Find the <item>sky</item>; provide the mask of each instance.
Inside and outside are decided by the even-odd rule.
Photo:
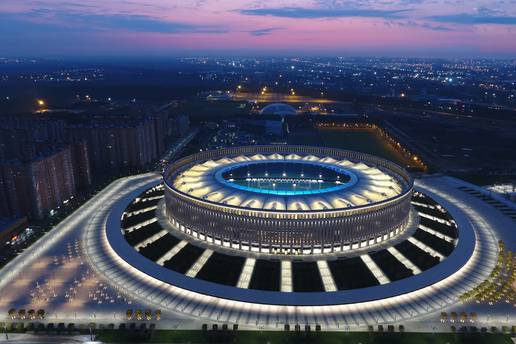
[[[444,57],[473,57],[516,58],[516,0],[249,0],[0,0],[0,56],[54,57],[69,56],[188,56],[233,55],[244,56],[267,55],[349,56]]]

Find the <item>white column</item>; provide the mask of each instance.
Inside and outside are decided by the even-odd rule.
[[[289,261],[283,260],[285,261],[281,261],[281,286],[280,290],[283,292],[291,292],[293,291],[292,280],[292,274],[291,265],[292,265],[291,261]]]
[[[213,253],[213,251],[208,249],[206,249],[203,253],[192,266],[187,272],[185,275],[189,277],[195,277]]]
[[[237,285],[238,288],[248,288],[250,283],[255,264],[256,260],[257,259],[251,258],[247,258],[239,278]]]
[[[417,274],[421,273],[421,270],[416,266],[407,258],[393,246],[386,249],[394,256],[407,268],[411,270],[412,270],[414,275]]]
[[[332,291],[337,291],[337,288],[330,270],[327,261],[323,260],[317,261],[317,263],[318,267],[324,287],[325,291],[329,292]]]
[[[182,248],[188,244],[188,242],[184,240],[182,241],[181,241],[177,244],[170,250],[161,257],[156,263],[163,266],[165,262],[169,260],[179,252]]]
[[[380,284],[385,284],[391,282],[388,278],[378,266],[371,258],[368,254],[366,254],[359,256],[373,274]]]

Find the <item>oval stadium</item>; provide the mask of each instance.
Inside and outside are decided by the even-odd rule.
[[[167,215],[173,225],[197,238],[229,247],[260,252],[273,252],[278,250],[306,254],[339,251],[364,247],[394,237],[403,231],[408,221],[413,183],[411,177],[403,170],[391,162],[365,154],[335,149],[300,146],[256,146],[231,148],[210,152],[199,153],[176,162],[165,173]]]
[[[367,154],[330,148],[284,145],[266,145],[227,148],[196,153],[171,163],[162,174],[149,173],[118,179],[91,201],[54,235],[45,237],[44,243],[30,258],[34,260],[42,256],[52,263],[64,259],[66,269],[76,265],[85,272],[75,279],[65,307],[57,313],[60,319],[69,316],[76,305],[72,289],[84,284],[96,286],[86,309],[94,311],[97,319],[124,318],[129,309],[159,309],[167,326],[180,322],[182,328],[199,328],[204,324],[230,324],[243,329],[261,328],[271,330],[308,326],[334,330],[350,327],[366,330],[371,324],[388,324],[439,317],[444,308],[456,307],[483,281],[489,278],[498,261],[499,244],[494,230],[500,220],[459,191],[466,186],[447,176],[425,176],[414,180],[404,169],[389,161]],[[53,247],[65,240],[69,258],[55,256]],[[78,311],[77,318],[91,319],[91,314]],[[22,265],[9,267],[14,271],[27,267]],[[79,256],[69,261],[74,249]]]

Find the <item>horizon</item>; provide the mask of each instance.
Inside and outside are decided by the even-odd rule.
[[[216,0],[166,2],[145,0],[105,2],[94,0],[83,2],[75,0],[43,0],[20,3],[14,0],[4,0],[0,5],[0,55],[40,58],[51,57],[68,58],[94,56],[102,57],[137,56],[177,57],[184,56],[333,56],[380,56],[391,58],[398,56],[421,58],[484,58],[507,59],[516,56],[515,26],[516,22],[516,4],[498,0],[494,1],[476,0],[470,2],[437,0],[395,0],[380,3],[367,0],[340,1],[328,0],[298,1],[276,0],[263,3],[250,1]]]
[[[229,54],[188,54],[136,55],[121,54],[89,55],[69,55],[47,56],[25,55],[6,55],[0,56],[0,60],[20,60],[20,62],[35,60],[50,62],[91,62],[95,63],[120,62],[171,62],[189,59],[211,59],[215,60],[220,59],[255,59],[259,60],[272,59],[282,59],[286,61],[298,59],[331,59],[354,60],[422,60],[430,62],[447,61],[516,61],[516,56],[495,56],[491,57],[475,56],[429,56],[423,55],[419,56],[385,55],[334,55],[328,54],[324,55],[300,54],[265,54],[261,55]]]

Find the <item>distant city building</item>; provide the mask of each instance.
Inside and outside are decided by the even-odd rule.
[[[177,137],[181,137],[185,135],[189,132],[190,128],[190,123],[189,116],[184,114],[179,114],[170,118],[169,123],[169,129],[170,127],[169,135]]]
[[[15,141],[30,141],[53,142],[63,142],[66,137],[65,121],[57,119],[49,120],[46,116],[34,115],[25,115],[21,116],[10,116],[2,117],[0,121],[0,144],[6,144]]]
[[[92,183],[93,173],[114,172],[124,168],[139,168],[155,162],[165,150],[167,142],[172,138],[184,136],[189,130],[189,116],[170,113],[173,102],[148,115],[129,109],[116,109],[106,114],[99,115],[82,112],[63,110],[34,114],[2,117],[0,121],[0,217],[13,218],[28,216],[32,218],[40,218],[44,217],[82,190],[89,188]]]
[[[67,147],[42,157],[28,164],[27,171],[30,182],[32,203],[31,212],[34,217],[42,218],[54,209],[58,207],[75,195],[76,188],[73,173],[72,160],[70,148]]]
[[[71,147],[73,164],[72,164],[74,172],[73,172],[77,189],[82,190],[86,189],[90,187],[92,183],[92,177],[89,158],[87,145],[85,141],[80,142],[72,143]]]
[[[82,157],[83,162],[82,166],[74,166],[74,160],[72,156],[72,146],[66,145],[52,148],[43,152],[27,161],[14,160],[6,160],[0,161],[0,211],[0,216],[12,218],[29,215],[35,218],[43,218],[52,211],[71,199],[77,192],[76,179],[86,187],[88,179],[83,176],[89,176],[89,167],[86,160]],[[75,172],[82,170],[82,176],[75,177]],[[75,149],[81,150],[80,143]]]
[[[163,110],[165,111],[160,111],[155,113],[151,117],[154,123],[154,133],[156,140],[156,146],[158,153],[164,152],[166,148],[166,144],[167,140],[169,124],[169,117],[168,110]]]
[[[68,126],[68,131],[71,138],[79,139],[83,140],[87,143],[90,163],[94,170],[101,170],[124,167],[140,167],[155,161],[158,157],[159,153],[157,145],[155,126],[154,120],[149,118],[145,119],[108,119],[94,120],[88,123],[81,123]]]
[[[30,189],[28,176],[25,165],[19,161],[2,161],[0,164],[0,217],[14,218],[27,215],[31,209],[30,197],[28,197]]]

